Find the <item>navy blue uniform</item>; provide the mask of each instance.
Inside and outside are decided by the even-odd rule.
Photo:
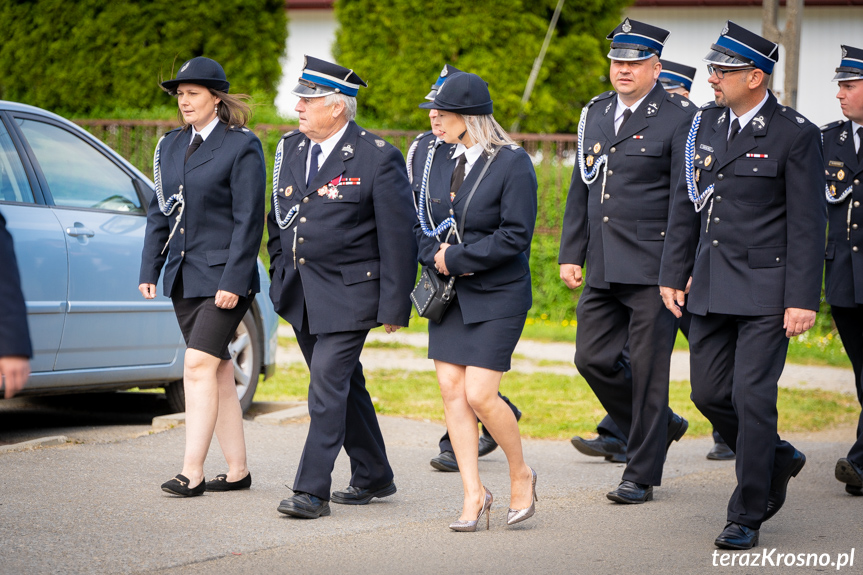
[[[577,306],[576,365],[618,427],[627,437],[627,466],[622,479],[654,486],[661,484],[669,419],[668,392],[670,360],[678,324],[674,317],[662,304],[657,288],[662,250],[668,224],[672,193],[683,163],[683,137],[685,129],[696,108],[688,99],[669,93],[658,82],[616,135],[614,123],[616,92],[606,92],[594,99],[588,112],[582,141],[585,165],[590,166],[602,155],[609,157],[605,186],[602,171],[590,187],[583,182],[578,165],[573,174],[564,216],[559,263],[586,266],[585,287]],[[617,365],[629,341],[631,373]]]
[[[824,161],[827,183],[836,196],[840,196],[850,185],[853,189],[841,203],[827,203],[829,222],[826,255],[825,289],[827,302],[831,305],[832,314],[844,346],[854,369],[858,399],[863,405],[863,204],[863,165],[855,150],[851,121],[838,121],[822,128]],[[857,427],[857,439],[847,457],[859,466],[863,468],[863,411]]]
[[[7,230],[5,218],[0,213],[0,268],[2,272],[0,276],[0,357],[16,356],[32,358],[32,351],[27,320],[27,313],[24,297],[21,289],[19,273],[11,235]]]
[[[329,501],[332,469],[342,445],[351,459],[352,476],[350,485],[361,488],[379,487],[392,481],[393,476],[371,399],[367,391],[359,358],[368,330],[383,324],[408,326],[411,305],[409,297],[416,277],[416,249],[411,227],[415,217],[403,156],[396,148],[350,121],[345,133],[307,188],[306,183],[306,160],[313,143],[297,130],[284,137],[283,163],[278,184],[278,201],[283,218],[294,206],[300,206],[296,219],[285,230],[279,228],[272,210],[268,217],[271,286],[270,294],[277,312],[293,326],[311,373],[309,393],[310,428],[293,488]]]
[[[690,336],[692,400],[738,455],[736,467],[738,485],[728,505],[728,520],[758,530],[766,514],[772,475],[790,467],[796,449],[777,435],[777,383],[785,362],[788,343],[783,323],[786,308],[819,309],[826,218],[823,195],[825,181],[818,129],[795,111],[779,104],[771,92],[763,106],[727,148],[729,110],[711,103],[702,108],[701,122],[694,148],[699,190],[715,185],[710,204],[697,213],[688,197],[685,177],[679,180],[662,261],[660,285],[683,290],[691,274],[692,283],[686,306],[693,315]]]
[[[263,232],[266,170],[260,141],[248,128],[230,128],[221,121],[184,164],[185,154],[191,140],[191,131],[179,129],[169,132],[161,142],[161,176],[165,198],[182,191],[185,201],[185,210],[168,248],[162,252],[179,209],[167,217],[161,213],[156,194],[150,202],[139,283],[156,284],[164,266],[164,296],[171,297],[178,274],[182,268],[183,293],[177,295],[188,298],[214,296],[219,289],[245,298],[261,290],[257,267],[257,257]]]

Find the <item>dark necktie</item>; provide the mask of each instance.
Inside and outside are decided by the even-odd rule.
[[[856,133],[858,138],[859,144],[857,153],[858,163],[863,163],[863,127],[858,127]]]
[[[621,122],[618,128],[616,133],[620,134],[619,133],[622,129],[627,121],[631,116],[632,115],[632,111],[630,108],[626,108],[623,113],[622,121]]]
[[[459,158],[451,179],[451,188],[450,193],[451,199],[452,201],[465,178],[466,156],[464,152]]]
[[[191,143],[188,147],[186,151],[185,156],[184,163],[187,162],[190,157],[200,146],[203,142],[203,138],[200,134],[196,134]]]
[[[730,128],[730,132],[727,141],[729,147],[733,141],[740,131],[740,126],[739,121],[736,117],[731,124]]]
[[[308,177],[307,180],[307,188],[317,175],[319,170],[318,159],[321,152],[321,147],[318,143],[312,146],[310,153],[311,158]]]

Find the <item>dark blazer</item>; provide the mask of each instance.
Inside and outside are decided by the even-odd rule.
[[[583,135],[583,153],[588,164],[603,154],[608,154],[608,174],[603,197],[603,171],[589,187],[582,180],[578,164],[574,168],[565,210],[558,263],[586,266],[585,280],[593,288],[608,288],[610,283],[656,285],[671,205],[670,199],[683,163],[684,132],[697,107],[681,95],[668,94],[659,81],[620,130],[620,134],[615,134],[614,117],[617,103],[615,91],[607,92],[594,99],[588,113]]]
[[[21,289],[19,273],[11,235],[6,228],[5,218],[0,213],[0,271],[0,317],[0,357],[15,356],[32,357],[32,351],[27,320],[27,313],[24,297]]]
[[[156,283],[163,265],[165,269],[164,295],[170,297],[178,271],[182,266],[184,297],[212,297],[220,290],[246,297],[260,290],[256,259],[263,234],[266,171],[261,143],[255,134],[246,128],[230,128],[221,121],[184,165],[184,156],[192,137],[189,130],[176,129],[167,134],[161,144],[161,175],[165,199],[182,189],[186,204],[181,221],[165,253],[160,254],[174,224],[179,208],[166,218],[160,211],[156,194],[150,201],[139,283]]]
[[[768,99],[753,120],[744,127],[727,150],[728,110],[711,103],[704,106],[695,147],[699,192],[714,183],[713,205],[697,213],[688,197],[685,178],[679,180],[663,255],[660,285],[684,290],[690,274],[693,279],[686,307],[695,315],[717,313],[750,316],[781,314],[789,307],[819,310],[826,222],[824,203],[825,176],[818,128],[792,109],[779,104],[771,92]]]
[[[452,275],[474,274],[457,278],[455,284],[464,322],[468,324],[514,316],[527,312],[532,304],[531,282],[528,257],[537,214],[537,180],[530,156],[519,146],[504,146],[500,150],[479,185],[469,205],[461,245],[452,237],[445,256],[447,269]],[[437,150],[430,173],[428,187],[434,220],[438,225],[453,211],[456,223],[460,223],[465,201],[490,155],[484,152],[473,166],[456,194],[454,202],[450,201],[450,182],[457,161],[452,159],[455,146]],[[414,229],[419,246],[419,260],[421,264],[433,267],[435,254],[444,238],[427,238],[415,217]]]
[[[304,302],[307,310],[310,332],[315,334],[368,329],[384,324],[407,326],[410,314],[410,295],[416,276],[416,249],[411,229],[415,216],[404,158],[396,148],[352,122],[307,189],[305,173],[306,160],[312,143],[302,132],[295,131],[284,136],[284,151],[278,196],[283,218],[293,206],[300,205],[298,218],[285,230],[279,229],[272,210],[268,217],[271,286],[270,294],[277,312],[298,329],[302,326]],[[355,180],[352,185],[339,185],[333,198],[326,195],[327,183],[340,178]]]
[[[838,196],[852,185],[852,192],[839,204],[827,204],[829,223],[827,241],[825,282],[826,300],[829,304],[841,307],[853,307],[863,304],[863,205],[863,185],[863,162],[857,161],[851,121],[840,121],[822,127],[824,163],[828,186],[833,186]]]

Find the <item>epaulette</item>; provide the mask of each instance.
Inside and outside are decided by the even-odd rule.
[[[296,129],[292,131],[287,133],[283,136],[282,135],[282,139],[286,139],[302,133],[299,129]]]
[[[593,103],[597,101],[603,100],[615,95],[616,93],[615,91],[611,90],[612,91],[607,91],[600,94],[592,98],[589,103]]]
[[[840,120],[833,122],[829,123],[820,127],[821,132],[826,132],[830,130],[841,126],[845,124],[846,120]]]
[[[787,106],[778,105],[778,110],[780,115],[784,117],[794,124],[802,127],[811,122],[794,109]]]
[[[251,133],[250,129],[246,127],[242,126],[231,126],[230,125],[229,130],[236,132],[249,133]]]
[[[364,129],[361,129],[359,136],[361,137],[374,145],[378,150],[383,150],[388,144],[385,140],[374,134]]]
[[[687,98],[679,94],[667,93],[667,99],[669,100],[682,109],[689,111],[690,110],[694,110],[696,107],[694,103]]]
[[[419,134],[415,137],[415,140],[420,140],[432,134],[432,130],[429,130]]]
[[[717,108],[719,107],[716,103],[715,101],[708,101],[701,105],[699,109],[704,110],[711,108]]]

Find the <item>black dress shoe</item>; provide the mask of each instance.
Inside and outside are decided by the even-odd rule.
[[[742,550],[750,549],[758,545],[759,541],[759,530],[750,528],[734,522],[729,522],[721,534],[716,539],[714,543],[718,547],[723,549]]]
[[[673,412],[667,428],[667,436],[666,455],[673,441],[679,441],[686,432],[688,428],[688,421],[684,418],[674,413]]]
[[[486,455],[494,451],[498,446],[497,442],[489,435],[482,433],[479,438],[478,447],[478,456],[481,457]]]
[[[847,493],[857,496],[863,496],[863,468],[847,458],[840,458],[837,462],[835,469],[835,476],[837,480],[846,484],[845,489]]]
[[[722,461],[733,460],[736,458],[735,452],[725,443],[719,442],[715,443],[706,456],[707,459],[712,460],[718,460]]]
[[[805,455],[800,452],[795,450],[794,456],[788,466],[773,478],[768,496],[767,510],[763,520],[766,521],[773,517],[783,506],[786,498],[788,483],[791,477],[795,477],[805,465],[806,459]]]
[[[231,482],[227,481],[227,474],[218,474],[213,480],[206,482],[206,490],[222,492],[227,491],[249,489],[251,485],[251,475],[250,471],[245,477],[237,481]]]
[[[617,503],[632,504],[638,504],[653,500],[653,488],[649,485],[636,483],[628,480],[623,480],[616,489],[607,494],[608,499]]]
[[[591,456],[603,457],[607,460],[616,463],[626,463],[626,443],[619,439],[613,436],[604,434],[599,434],[596,438],[588,440],[578,436],[574,436],[571,440],[572,445],[580,452],[586,455]]]
[[[178,474],[173,478],[161,485],[161,489],[168,493],[182,497],[190,497],[203,495],[206,489],[206,479],[202,480],[198,485],[192,488],[188,487],[190,480],[182,474]]]
[[[359,488],[354,486],[350,486],[343,491],[337,491],[332,493],[331,500],[334,503],[350,505],[363,505],[368,503],[374,498],[383,498],[395,494],[397,490],[393,481],[388,484],[378,488]]]
[[[293,496],[288,499],[281,501],[278,511],[284,514],[299,518],[312,519],[324,516],[329,516],[331,513],[329,502],[307,493],[300,492],[296,492]]]
[[[449,472],[458,472],[459,470],[458,465],[453,452],[449,451],[443,451],[435,458],[431,459],[430,463],[432,467],[440,471]]]

